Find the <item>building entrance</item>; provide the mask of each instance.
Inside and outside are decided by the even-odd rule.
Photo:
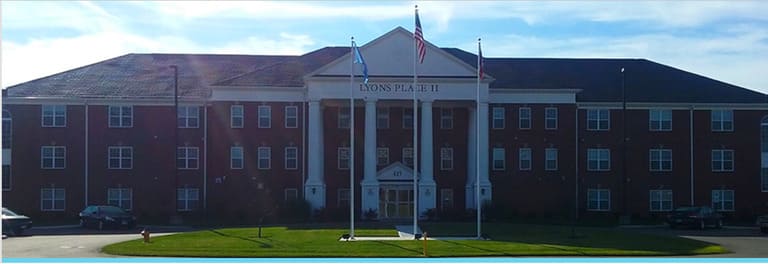
[[[379,199],[380,199],[379,212],[381,212],[380,218],[387,219],[396,219],[413,218],[413,212],[414,198],[413,186],[405,184],[401,185],[381,185]]]

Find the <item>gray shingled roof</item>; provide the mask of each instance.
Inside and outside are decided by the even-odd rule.
[[[349,47],[328,47],[299,56],[216,55],[168,54],[129,54],[6,88],[8,97],[169,97],[173,95],[173,72],[169,65],[178,65],[180,96],[205,97],[210,95],[210,86],[251,86],[304,87],[303,76],[344,55],[349,51]],[[625,68],[624,78],[628,102],[728,103],[767,103],[768,99],[764,94],[643,59],[557,59],[535,58],[485,58],[485,72],[497,79],[490,84],[491,89],[582,89],[577,95],[577,100],[583,102],[615,102],[621,100],[622,75],[620,69]],[[476,55],[459,49],[444,48],[442,49],[470,65],[476,65]]]

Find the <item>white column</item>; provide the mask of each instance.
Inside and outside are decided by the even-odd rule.
[[[377,132],[376,123],[376,99],[371,99],[365,98],[365,120],[364,143],[364,178],[361,184],[362,188],[361,196],[362,198],[362,214],[370,210],[375,210],[380,216],[379,207],[379,184],[376,177],[377,169],[376,163],[377,159],[376,155],[377,141],[376,136]]]
[[[436,199],[437,195],[436,190],[436,184],[433,177],[434,173],[433,156],[434,151],[433,132],[433,116],[432,101],[427,100],[423,100],[421,107],[422,114],[421,125],[421,134],[420,149],[421,153],[420,160],[421,177],[419,180],[419,189],[418,193],[419,199],[418,203],[420,215],[424,215],[426,211],[436,207]]]
[[[492,195],[492,188],[489,178],[489,110],[487,102],[481,102],[479,105],[479,136],[479,153],[478,153],[480,161],[478,165],[480,168],[480,177],[481,199],[483,201],[491,201]]]
[[[465,209],[476,208],[475,196],[476,198],[475,191],[476,190],[475,183],[477,168],[477,139],[476,126],[477,128],[476,119],[476,110],[474,106],[468,108],[469,115],[468,122],[468,132],[467,153],[468,151],[467,160],[467,175],[465,191]]]
[[[325,186],[324,181],[323,158],[322,112],[319,100],[314,100],[309,102],[308,146],[308,178],[305,187],[305,197],[310,203],[313,209],[316,209],[325,207]]]

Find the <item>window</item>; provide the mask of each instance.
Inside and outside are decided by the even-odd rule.
[[[411,108],[403,108],[403,112],[402,123],[403,121],[402,128],[405,129],[413,129],[413,121],[414,123],[413,114],[413,109]]]
[[[504,114],[505,112],[503,107],[493,107],[492,110],[492,128],[495,129],[504,129],[505,125],[505,119]]]
[[[114,128],[123,128],[132,127],[133,115],[133,106],[108,106],[109,118],[109,127]]]
[[[11,169],[10,165],[2,165],[2,190],[10,190],[11,188]]]
[[[587,169],[590,171],[606,171],[610,170],[610,149],[596,148],[594,149],[588,149],[588,162]]]
[[[41,188],[41,211],[65,211],[65,189],[61,188]]]
[[[66,127],[66,105],[42,105],[42,127]]]
[[[230,110],[231,122],[231,128],[242,128],[244,125],[244,109],[242,105],[232,105]]]
[[[545,170],[550,171],[554,171],[558,170],[558,149],[556,148],[546,148],[545,151]]]
[[[346,147],[339,147],[337,150],[337,161],[338,159],[337,168],[340,170],[348,170],[350,167],[350,148]]]
[[[712,208],[717,211],[734,211],[734,190],[712,190]]]
[[[493,170],[505,170],[505,149],[503,148],[493,148],[492,153],[493,161],[492,166]]]
[[[376,125],[377,129],[388,129],[389,127],[389,119],[390,121],[389,114],[389,108],[387,107],[378,107],[377,110],[377,120]]]
[[[529,148],[520,148],[519,151],[519,170],[531,170],[532,157],[531,149]]]
[[[650,211],[656,212],[667,211],[672,211],[673,207],[672,197],[672,190],[650,190],[649,196],[650,202]]]
[[[177,147],[177,169],[198,169],[198,160],[199,154],[198,156],[199,151],[197,147]]]
[[[761,146],[761,188],[762,192],[768,192],[768,115],[762,119],[760,128]]]
[[[587,210],[592,211],[606,211],[610,210],[610,190],[606,189],[588,189],[587,200],[588,205],[587,206]]]
[[[237,146],[235,146],[230,148],[230,168],[233,169],[243,169],[244,159],[243,154],[243,147]]]
[[[46,169],[65,169],[65,156],[66,150],[64,146],[43,146],[41,149],[41,168]]]
[[[284,168],[288,170],[294,170],[298,169],[298,148],[296,147],[286,147],[285,150],[285,161]]]
[[[126,210],[132,210],[132,189],[128,188],[107,188],[108,198],[108,204],[114,206],[122,208]]]
[[[712,172],[728,172],[733,171],[734,166],[733,162],[734,154],[734,150],[724,149],[716,149],[712,151]]]
[[[440,208],[443,211],[448,211],[453,209],[454,205],[454,194],[452,189],[450,189],[444,188],[446,189],[441,189]]]
[[[402,163],[407,166],[413,167],[414,159],[413,152],[413,148],[407,147],[406,147],[402,149]]]
[[[2,113],[2,149],[9,149],[11,148],[12,132],[11,125],[12,127],[12,121],[10,113],[8,110],[3,110]]]
[[[271,169],[271,147],[258,147],[258,169]]]
[[[441,108],[440,123],[440,128],[443,129],[452,129],[453,127],[453,109],[451,108]]]
[[[348,207],[350,206],[350,189],[340,188],[342,189],[338,189],[338,195],[337,204],[339,208]]]
[[[649,165],[650,171],[672,171],[672,149],[649,149],[649,160],[650,164]]]
[[[177,120],[179,128],[197,128],[199,125],[199,108],[196,106],[179,106]]]
[[[720,132],[727,131],[733,131],[733,110],[711,110],[711,127],[712,131]]]
[[[442,147],[440,150],[440,155],[441,163],[440,161],[441,170],[453,170],[454,166],[453,159],[453,148],[447,147]]]
[[[115,147],[108,147],[108,169],[132,169],[132,160],[133,148],[124,146],[119,146]]]
[[[288,128],[297,128],[298,126],[298,107],[296,106],[286,106],[285,109],[285,127]]]
[[[338,128],[350,128],[351,117],[350,116],[350,111],[349,107],[341,107],[337,109],[339,109],[338,116],[338,120],[337,124]]]
[[[587,109],[587,130],[592,130],[596,131],[609,130],[610,126],[610,113],[608,109]]]
[[[271,128],[271,106],[267,105],[261,105],[259,106],[258,107],[258,127],[261,128]]]
[[[545,129],[549,130],[553,130],[558,128],[558,108],[552,107],[549,107],[545,108]]]
[[[530,129],[531,127],[531,108],[527,107],[521,107],[519,110],[519,129]]]
[[[383,148],[379,147],[381,148],[377,148],[377,166],[385,166],[389,164],[389,148]]]
[[[177,211],[191,211],[197,209],[199,206],[199,189],[195,188],[178,188],[177,191]]]
[[[286,202],[290,202],[297,201],[298,199],[298,192],[296,188],[287,188],[284,190],[285,194],[284,201]]]
[[[672,111],[670,110],[651,109],[649,112],[649,127],[650,131],[672,131]]]

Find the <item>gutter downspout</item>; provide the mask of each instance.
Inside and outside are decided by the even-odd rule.
[[[693,118],[693,111],[694,107],[691,105],[689,109],[689,118],[690,148],[690,205],[694,205],[694,137],[693,139],[694,134],[694,130],[693,125],[694,125]]]
[[[579,215],[579,198],[578,200],[579,194],[579,109],[577,104],[575,111],[575,167],[574,198],[573,221],[572,225],[571,236],[575,238],[576,237],[575,228]]]
[[[89,117],[88,119],[89,113],[89,106],[87,101],[84,102],[85,110],[85,131],[84,133],[85,139],[84,145],[85,143],[84,152],[85,157],[84,160],[84,205],[86,208],[89,204],[89,150]]]
[[[301,174],[302,179],[301,184],[302,195],[302,199],[306,200],[306,196],[305,183],[307,179],[306,170],[307,163],[306,144],[307,144],[306,137],[307,127],[306,112],[306,108],[307,102],[305,97],[305,101],[302,104],[302,134],[301,155],[302,159]]]
[[[203,134],[204,152],[205,154],[203,158],[204,165],[203,166],[203,208],[207,219],[208,212],[207,209],[207,157],[209,153],[208,146],[208,108],[209,106],[207,100],[204,106],[204,136]]]

